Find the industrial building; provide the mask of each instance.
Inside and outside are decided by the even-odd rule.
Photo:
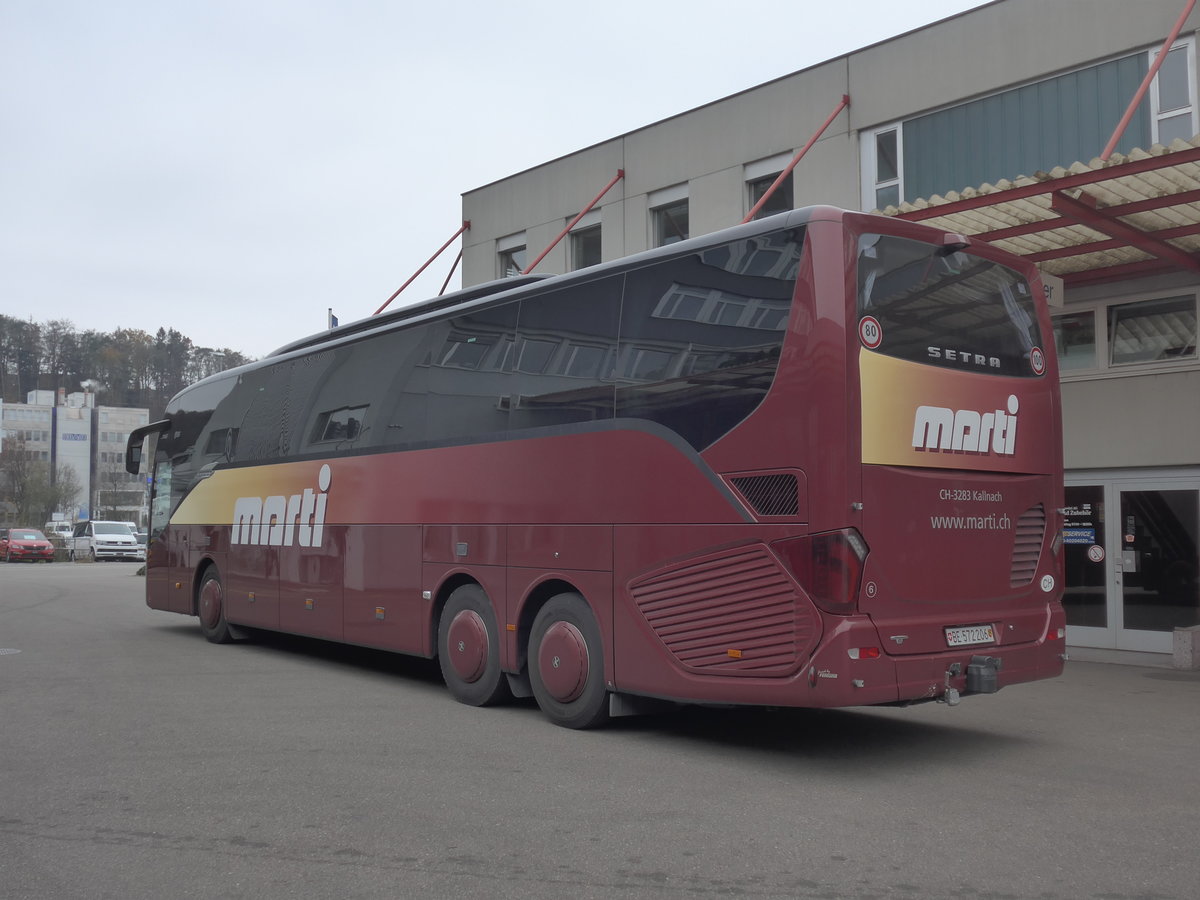
[[[74,504],[56,512],[64,521],[75,522],[103,515],[144,526],[146,522],[146,488],[144,476],[130,475],[124,469],[124,452],[129,433],[150,421],[148,409],[95,405],[92,392],[31,391],[25,404],[0,403],[0,450],[18,441],[30,460],[46,464],[52,478],[59,478],[65,469],[71,469],[80,489]],[[11,511],[0,508],[0,523],[41,527],[43,522],[10,522]]]

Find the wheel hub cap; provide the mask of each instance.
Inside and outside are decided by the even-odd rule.
[[[589,672],[589,657],[586,643],[580,631],[571,623],[560,621],[554,623],[545,633],[538,651],[539,670],[542,682],[552,697],[559,702],[568,703],[578,698],[583,692]]]
[[[488,643],[486,626],[480,616],[472,610],[464,610],[456,615],[450,625],[448,633],[448,647],[451,666],[459,677],[464,681],[470,683],[481,677],[487,665],[488,658]]]
[[[214,628],[219,623],[221,615],[223,598],[221,586],[217,580],[209,580],[203,585],[199,599],[199,616],[203,624],[209,628]]]

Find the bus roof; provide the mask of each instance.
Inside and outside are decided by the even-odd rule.
[[[798,226],[812,219],[818,211],[842,213],[827,207],[806,207],[638,253],[560,275],[524,275],[492,281],[411,305],[395,311],[365,318],[288,343],[269,354],[261,362],[327,343],[340,343],[347,338],[432,313],[476,305],[472,301],[497,298],[512,291],[524,293],[522,289],[549,281],[565,283],[578,280],[589,280],[617,269],[634,267],[656,259],[667,258],[731,240]]]

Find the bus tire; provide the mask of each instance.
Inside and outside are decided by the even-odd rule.
[[[582,729],[596,726],[608,720],[609,706],[604,674],[604,651],[599,627],[587,602],[578,593],[563,593],[551,598],[538,613],[532,625],[528,654],[530,683],[539,707],[554,724],[569,728]]]
[[[456,701],[473,706],[487,706],[507,700],[511,695],[507,679],[500,666],[500,635],[493,606],[482,588],[473,583],[457,587],[450,595],[440,615],[438,631],[438,661],[445,683]]]
[[[209,642],[220,644],[232,641],[231,631],[225,616],[223,587],[217,568],[213,566],[206,570],[198,589],[196,607],[202,633]]]

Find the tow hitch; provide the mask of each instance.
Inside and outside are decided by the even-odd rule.
[[[1002,659],[998,657],[974,655],[967,667],[966,680],[964,689],[966,693],[996,693],[999,689],[998,674],[1002,666]],[[950,706],[957,706],[961,699],[960,691],[951,685],[951,679],[962,674],[962,667],[960,663],[954,663],[945,671],[944,692],[938,699]]]

